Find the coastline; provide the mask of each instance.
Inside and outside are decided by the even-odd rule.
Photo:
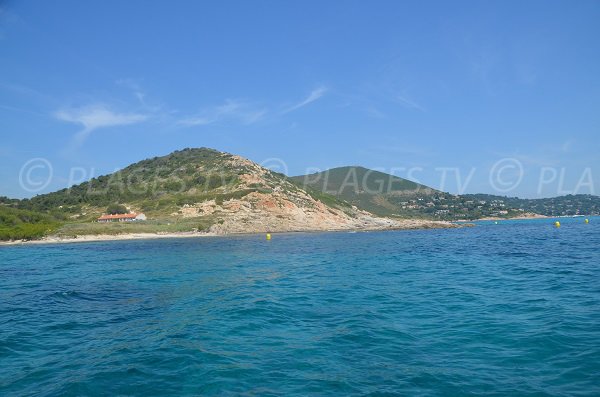
[[[471,221],[459,221],[462,222],[489,221],[510,220],[524,220],[545,219],[556,219],[575,218],[579,218],[592,217],[596,215],[561,215],[551,216],[535,214],[529,214],[531,215],[512,217],[505,218],[497,217],[486,217]]]
[[[545,215],[533,214],[528,214],[528,215],[512,217],[502,218],[504,217],[486,217],[475,220],[478,221],[489,221],[508,220],[526,220],[539,219],[543,219],[552,218],[550,217]]]
[[[189,232],[155,233],[131,233],[113,234],[79,235],[75,237],[62,237],[54,235],[44,237],[38,240],[28,240],[0,241],[0,246],[55,244],[61,244],[93,242],[140,240],[210,237],[226,237],[250,235],[258,235],[268,233],[265,231],[250,231],[241,233]],[[362,232],[385,231],[410,230],[449,229],[468,227],[475,226],[469,223],[457,224],[448,222],[415,220],[405,220],[397,222],[401,223],[392,227],[372,228],[326,229],[296,230],[280,230],[270,231],[270,233],[313,233],[336,232]]]
[[[44,237],[37,240],[25,240],[1,241],[0,246],[28,245],[47,244],[61,244],[85,242],[119,241],[132,240],[144,240],[170,238],[186,238],[201,237],[220,236],[218,234],[207,232],[174,232],[172,233],[133,233],[111,234],[81,235],[74,237],[61,237],[53,235]]]

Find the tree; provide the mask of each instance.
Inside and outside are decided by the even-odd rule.
[[[128,210],[124,205],[120,204],[112,204],[107,207],[106,213],[111,215],[120,214],[126,214],[130,212]]]

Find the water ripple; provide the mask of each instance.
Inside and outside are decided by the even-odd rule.
[[[269,243],[259,236],[10,247],[0,248],[0,395],[258,395],[262,396],[347,395],[599,395],[600,351],[600,265],[598,220],[587,225],[566,219],[560,231],[541,221],[506,223],[500,227],[485,224],[471,229],[390,232],[276,235]]]

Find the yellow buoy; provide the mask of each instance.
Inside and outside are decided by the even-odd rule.
[[[587,224],[589,223],[589,219],[586,218],[585,221],[586,225]]]
[[[556,221],[554,224],[556,228],[559,228],[561,226],[559,221]]]
[[[272,234],[268,233],[266,235],[266,240],[271,240],[271,235]]]

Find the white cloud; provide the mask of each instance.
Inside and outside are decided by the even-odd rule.
[[[179,120],[178,124],[185,126],[199,126],[212,124],[222,120],[233,119],[245,124],[252,124],[261,120],[267,112],[267,110],[257,108],[250,104],[244,102],[233,100],[228,100],[222,105],[205,109],[198,114],[190,117]]]
[[[561,145],[561,151],[566,153],[571,151],[572,148],[574,144],[574,140],[572,139],[570,139],[566,141]]]
[[[411,109],[418,110],[424,113],[425,109],[416,102],[405,95],[397,95],[396,98],[397,102],[398,102],[403,106],[406,108]]]
[[[318,100],[325,95],[328,89],[322,86],[315,89],[302,101],[284,110],[283,113],[288,113],[294,111],[307,105]]]
[[[79,145],[95,130],[102,128],[130,125],[140,123],[147,120],[148,116],[144,114],[134,113],[123,113],[115,112],[105,105],[101,104],[90,105],[90,106],[75,108],[64,109],[57,111],[54,115],[57,119],[63,121],[81,125],[84,128],[74,136],[75,143]]]
[[[204,126],[213,124],[218,122],[235,121],[247,125],[253,124],[265,119],[267,115],[274,117],[280,116],[298,109],[318,100],[329,90],[325,87],[321,86],[310,92],[306,98],[300,102],[283,110],[277,111],[269,110],[268,107],[259,106],[254,103],[241,100],[229,99],[222,105],[205,108],[198,112],[187,117],[180,118],[176,123],[181,126],[189,127],[194,126]]]
[[[141,105],[145,107],[149,107],[146,101],[146,94],[139,83],[132,79],[126,78],[121,79],[117,79],[115,83],[130,90],[134,97],[138,100]]]

